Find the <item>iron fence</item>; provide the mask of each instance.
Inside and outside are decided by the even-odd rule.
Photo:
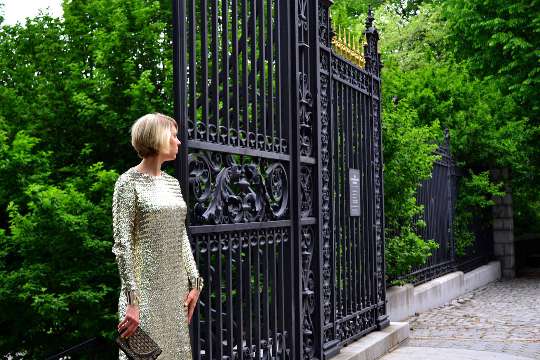
[[[470,271],[494,259],[493,245],[492,208],[491,207],[477,210],[470,227],[470,230],[475,239],[472,244],[464,249],[464,254],[456,254],[456,265],[457,269],[466,272]]]
[[[423,205],[424,209],[423,217],[426,227],[417,229],[417,233],[426,240],[434,240],[438,246],[432,253],[425,264],[414,267],[411,273],[404,275],[415,284],[420,284],[456,270],[455,257],[455,244],[452,229],[453,220],[457,195],[457,181],[455,164],[450,155],[448,137],[444,143],[436,152],[440,157],[434,165],[431,178],[422,182],[417,192],[417,203]]]
[[[472,245],[467,247],[464,254],[457,255],[453,227],[459,188],[458,185],[461,174],[451,156],[449,143],[448,130],[445,130],[445,142],[435,152],[441,157],[434,165],[431,178],[422,182],[417,192],[417,203],[423,205],[424,209],[422,217],[426,226],[417,229],[417,233],[425,240],[434,240],[438,246],[427,259],[425,264],[414,266],[409,273],[398,276],[396,280],[403,280],[418,285],[457,270],[469,271],[488,262],[493,257],[493,247],[490,209],[478,212],[470,228],[474,238]]]

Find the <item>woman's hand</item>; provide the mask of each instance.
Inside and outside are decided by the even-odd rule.
[[[121,336],[125,338],[131,336],[136,330],[140,323],[139,318],[139,307],[136,305],[127,305],[127,309],[125,319],[118,324],[118,330],[121,334]]]
[[[188,323],[190,323],[200,294],[200,291],[196,289],[192,289],[188,294],[184,303],[184,307],[187,309],[188,313]]]

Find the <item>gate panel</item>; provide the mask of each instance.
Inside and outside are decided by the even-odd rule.
[[[181,148],[176,167],[190,209],[189,232],[199,270],[206,281],[192,324],[194,359],[327,359],[337,353],[341,347],[372,330],[387,325],[385,311],[382,165],[379,106],[379,58],[377,52],[377,34],[369,15],[366,33],[365,68],[360,68],[333,52],[328,0],[174,0],[174,45],[175,114],[180,123]]]
[[[176,117],[187,126],[181,126],[182,153],[177,162],[177,175],[182,182],[186,200],[190,206],[189,229],[192,246],[199,269],[206,282],[192,324],[194,359],[295,359],[295,285],[298,281],[293,270],[294,239],[291,215],[293,195],[291,189],[290,115],[283,98],[289,98],[287,78],[289,71],[281,59],[290,53],[288,3],[278,0],[174,0]]]
[[[360,67],[332,50],[328,40],[332,38],[331,27],[326,11],[328,3],[321,0],[319,4],[320,99],[321,179],[321,204],[325,203],[325,188],[329,189],[329,210],[325,213],[325,206],[321,206],[322,242],[322,292],[324,357],[328,358],[337,352],[341,347],[378,328],[385,327],[388,323],[385,306],[382,159],[380,116],[380,59],[377,50],[378,35],[372,24],[373,18],[370,11],[366,25],[366,42],[363,57],[364,67]],[[348,58],[358,60],[363,55],[356,53]],[[326,228],[330,229],[327,240],[324,234]],[[326,159],[326,153],[332,154]],[[327,212],[328,220],[324,219]]]

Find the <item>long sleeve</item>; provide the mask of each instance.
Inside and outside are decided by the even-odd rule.
[[[135,280],[133,259],[134,247],[133,231],[134,231],[136,208],[136,197],[133,185],[124,179],[120,178],[115,185],[112,208],[113,212],[113,230],[114,244],[112,250],[116,257],[120,277],[122,281],[122,286],[124,291],[138,291]]]
[[[191,287],[195,284],[196,279],[199,278],[199,273],[193,255],[185,226],[184,226],[182,238],[182,255],[183,261],[185,268]]]
[[[195,286],[196,282],[200,277],[197,266],[195,262],[187,232],[185,224],[182,228],[181,251],[182,258],[191,289]],[[180,185],[177,180],[178,190],[183,201],[182,191]],[[187,211],[186,216],[187,218]]]

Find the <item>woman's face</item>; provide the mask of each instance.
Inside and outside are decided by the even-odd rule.
[[[177,135],[178,131],[176,127],[171,125],[170,130],[170,134],[168,146],[167,152],[166,150],[163,154],[163,156],[165,161],[173,160],[175,159],[178,152],[178,148],[181,142],[178,140]]]

